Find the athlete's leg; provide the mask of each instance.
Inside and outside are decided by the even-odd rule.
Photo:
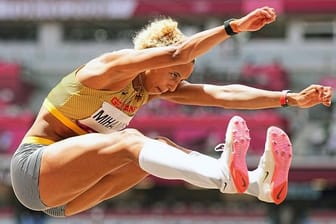
[[[264,201],[279,203],[284,200],[287,190],[287,178],[291,155],[290,141],[286,134],[278,128],[272,127],[268,129],[265,147],[265,152],[260,162],[258,169],[252,172],[248,172],[252,181],[248,191],[254,190],[254,193],[248,192],[250,194],[254,195]],[[148,175],[135,162],[131,162],[126,165],[118,169],[101,179],[98,183],[66,205],[66,215],[69,216],[85,210],[94,206],[101,202],[127,190],[139,182]],[[233,131],[237,137],[237,130],[239,132],[246,129],[245,122],[238,117],[231,119],[229,127],[237,125],[237,121],[240,126],[232,129],[228,127],[228,132],[226,140],[229,144],[232,137],[229,133]],[[206,156],[183,148],[182,151],[191,152],[195,157],[199,156],[201,160],[206,159],[210,159]],[[163,142],[166,142],[174,146],[171,141],[164,138]],[[263,178],[260,185],[259,177]],[[243,139],[249,137],[244,134]],[[273,157],[273,153],[275,153],[276,158]],[[235,153],[239,152],[237,148]],[[233,169],[239,169],[241,166]],[[259,185],[256,189],[256,184]],[[238,171],[234,170],[233,173]]]
[[[111,198],[119,194],[128,190],[135,185],[145,178],[148,174],[135,163],[131,162],[116,170],[102,178],[99,182],[89,189],[77,197],[73,200],[66,204],[65,209],[65,215],[68,216],[73,215],[93,207],[103,201]],[[194,156],[198,156],[203,157],[201,154],[178,145],[166,137],[161,136],[156,138],[160,141],[175,147],[183,152],[190,153]]]
[[[211,157],[198,153],[188,153],[159,141],[148,138],[137,131],[126,129],[126,130],[109,134],[91,134],[76,137],[59,142],[49,146],[44,151],[41,163],[39,186],[41,199],[47,206],[54,207],[66,204],[96,185],[100,180],[114,171],[122,167],[131,162],[135,162],[144,170],[151,174],[167,179],[181,179],[200,187],[217,189],[221,189],[223,185],[223,179],[228,179],[229,175],[224,167],[227,165]]]
[[[93,207],[103,201],[111,198],[121,193],[126,191],[138,183],[145,178],[148,174],[144,171],[134,162],[131,162],[126,165],[116,170],[110,174],[102,178],[99,182],[89,189],[77,197],[73,200],[66,204],[65,209],[65,215],[68,216],[73,215],[80,212]]]
[[[91,188],[79,195],[74,199],[65,205],[65,216],[70,216],[95,206],[96,205],[103,201],[111,198],[129,189],[138,183],[145,178],[149,174],[139,167],[137,163],[131,162],[124,166],[114,171],[108,175],[104,177]],[[189,154],[190,153],[194,156],[201,156],[201,154],[178,145],[169,139],[161,136],[156,138],[160,141],[175,147],[180,150]]]
[[[53,207],[63,205],[72,200],[93,186],[105,176],[125,165],[132,161],[137,161],[139,151],[142,147],[142,140],[146,138],[137,131],[129,130],[107,134],[88,134],[67,139],[53,144],[47,147],[43,152],[40,170],[39,187],[41,200],[48,206]]]
[[[182,151],[186,153],[190,153],[193,152],[193,151],[182,146],[177,144],[168,138],[163,136],[159,136],[154,139],[156,139],[169,145],[181,150]]]
[[[290,140],[284,131],[276,127],[270,127],[267,132],[267,137],[265,145],[265,151],[261,158],[258,166],[256,170],[249,172],[250,180],[250,184],[247,191],[248,194],[258,197],[262,201],[275,203],[279,204],[286,198],[288,185],[288,174],[292,158],[292,148]]]

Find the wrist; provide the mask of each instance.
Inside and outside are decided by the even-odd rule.
[[[241,32],[239,28],[239,20],[237,19],[233,19],[232,21],[231,19],[230,25],[232,29],[235,33],[240,33]]]
[[[239,32],[236,21],[236,19],[231,18],[233,19],[229,19],[225,21],[224,22],[224,28],[227,34],[227,35],[232,36],[238,34]]]
[[[284,107],[293,106],[297,106],[298,104],[296,98],[297,100],[297,95],[299,94],[290,92],[290,90],[283,90],[281,93],[280,99],[279,101],[281,106]]]
[[[299,94],[296,93],[288,92],[287,95],[288,106],[298,106],[298,103],[296,99],[297,99],[297,95]]]
[[[288,94],[289,90],[282,90],[279,102],[280,102],[281,107],[288,107],[289,105],[289,101]]]

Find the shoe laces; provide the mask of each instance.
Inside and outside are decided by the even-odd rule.
[[[220,152],[224,151],[225,147],[225,143],[222,143],[218,144],[216,147],[215,145],[214,151]]]

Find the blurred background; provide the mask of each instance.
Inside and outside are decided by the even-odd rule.
[[[154,101],[142,109],[131,125],[150,136],[163,135],[171,138],[181,145],[218,157],[218,153],[213,150],[214,146],[223,141],[228,120],[235,114],[243,116],[250,127],[252,140],[247,160],[249,169],[255,168],[264,149],[266,130],[271,125],[279,126],[287,131],[293,142],[294,156],[289,176],[289,191],[286,201],[278,206],[261,202],[251,196],[222,194],[215,190],[199,189],[179,181],[167,181],[150,177],[131,190],[88,211],[70,218],[60,219],[49,218],[38,212],[32,212],[22,207],[13,195],[9,175],[10,158],[25,132],[29,128],[47,93],[62,77],[99,54],[123,48],[132,48],[132,38],[137,31],[150,20],[159,16],[170,16],[179,21],[181,30],[187,35],[222,24],[228,18],[239,17],[258,7],[266,5],[276,8],[278,14],[277,21],[255,33],[242,33],[224,42],[207,54],[197,59],[196,68],[190,81],[222,84],[239,83],[271,90],[289,89],[296,92],[313,83],[330,85],[336,88],[336,0],[119,0],[0,0],[0,224],[39,223],[56,224],[63,223],[187,223],[292,224],[327,224],[336,223],[336,112],[334,106],[327,108],[320,106],[305,110],[294,108],[285,108],[270,110],[240,111],[177,105],[161,101]]]

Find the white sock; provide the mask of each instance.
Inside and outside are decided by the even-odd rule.
[[[258,169],[252,171],[248,171],[249,181],[249,185],[247,190],[246,193],[253,196],[258,197],[260,189],[259,191],[258,179],[259,180],[260,173]]]
[[[250,183],[246,192],[248,194],[256,197],[262,201],[267,202],[274,202],[271,196],[271,186],[270,184],[272,176],[273,170],[268,170],[268,173],[263,167],[265,166],[261,163],[264,162],[263,155],[260,160],[258,167],[254,170],[248,172]],[[264,153],[269,153],[268,151]]]
[[[228,177],[227,173],[225,174],[218,159],[196,152],[195,151],[189,154],[164,143],[154,140],[149,140],[144,145],[139,156],[139,164],[142,169],[155,176],[166,179],[177,179],[182,180],[199,187],[211,189],[221,189],[223,184],[223,179]]]

